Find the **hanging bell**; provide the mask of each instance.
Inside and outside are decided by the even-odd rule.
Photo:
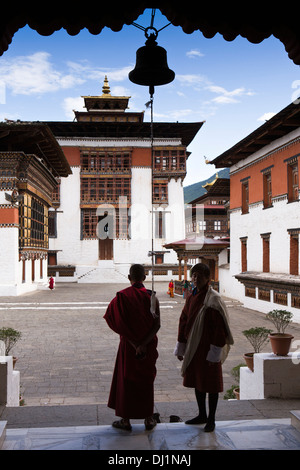
[[[167,60],[167,54],[165,49],[157,45],[155,39],[155,35],[150,35],[144,46],[138,49],[136,53],[136,66],[129,74],[129,79],[134,83],[140,85],[145,85],[153,88],[154,86],[167,84],[173,81],[175,77],[175,73],[168,67]]]

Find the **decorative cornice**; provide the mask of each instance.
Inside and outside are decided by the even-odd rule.
[[[73,137],[65,137],[63,138],[57,137],[57,140],[61,147],[67,146],[88,147],[118,147],[122,146],[133,147],[142,147],[151,148],[151,138],[136,139],[132,138],[117,139],[93,138],[83,137],[85,138]],[[182,146],[181,139],[176,138],[156,139],[154,137],[154,146]]]

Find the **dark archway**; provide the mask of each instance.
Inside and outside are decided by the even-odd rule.
[[[193,1],[130,1],[119,4],[117,8],[112,8],[111,3],[101,1],[94,3],[92,7],[82,7],[82,3],[72,4],[67,9],[63,10],[60,4],[51,3],[47,6],[36,4],[22,4],[17,6],[13,3],[5,5],[5,11],[0,20],[0,56],[6,51],[13,39],[14,34],[21,28],[27,25],[42,35],[50,35],[63,27],[71,35],[77,35],[84,27],[92,34],[99,35],[105,26],[116,32],[121,30],[124,25],[131,25],[147,8],[157,8],[175,26],[181,27],[184,33],[189,34],[199,30],[206,38],[213,38],[218,32],[227,41],[231,41],[240,35],[252,43],[259,43],[272,35],[282,42],[289,57],[296,65],[300,65],[300,33],[298,15],[287,8],[256,6],[251,3],[242,5],[239,9],[235,4],[231,5],[227,3],[216,6],[215,4],[201,6]]]

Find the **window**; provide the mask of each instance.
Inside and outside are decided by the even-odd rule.
[[[290,274],[293,275],[299,275],[299,237],[300,229],[292,229],[288,230],[290,237]]]
[[[52,210],[48,212],[48,231],[49,237],[54,238],[58,237],[57,236],[57,212]]]
[[[288,164],[288,202],[293,202],[298,200],[299,187],[298,184],[298,163]]]
[[[168,203],[168,183],[164,181],[165,182],[154,182],[153,185],[153,202],[156,203]]]
[[[96,213],[97,208],[83,208],[81,214],[82,227],[81,230],[82,235],[82,239],[93,239],[97,238],[97,225],[100,219],[100,218]],[[116,233],[113,234],[113,238],[122,239],[129,239],[128,231],[129,223],[128,213],[127,209],[120,210],[116,207],[114,214],[115,219],[113,223],[115,224],[114,229]],[[105,232],[110,228],[108,226],[104,228]]]
[[[159,211],[157,212],[155,212],[155,238],[156,238],[160,239],[165,238],[165,212]]]
[[[271,207],[272,205],[272,187],[271,172],[268,172],[263,174],[263,207],[266,208]]]
[[[85,151],[80,155],[81,161],[81,173],[101,173],[105,172],[110,173],[129,172],[131,168],[131,154],[125,151],[123,152],[109,152],[102,151],[93,150],[89,151]]]
[[[198,232],[206,230],[206,221],[204,220],[200,220],[202,221],[198,221],[197,224]]]
[[[181,149],[171,150],[162,149],[160,150],[156,149],[154,152],[154,169],[158,172],[186,171],[186,155],[185,150]]]
[[[244,238],[240,238],[241,242],[241,270],[242,272],[246,272],[247,270],[247,237],[242,237]]]
[[[85,239],[96,238],[96,229],[98,221],[98,217],[96,215],[96,209],[82,209],[82,238]]]
[[[244,181],[242,181],[242,189],[241,187],[242,193],[242,214],[245,214],[249,212],[249,185],[248,178]]]
[[[55,206],[59,206],[60,202],[60,180],[57,180],[57,186],[53,192],[52,195],[52,202]]]
[[[214,221],[214,230],[219,231],[217,230],[221,230],[221,221]]]
[[[270,272],[270,233],[265,233],[267,234],[261,234],[263,246],[263,253],[262,268],[263,272]]]
[[[130,201],[131,193],[131,178],[123,178],[109,177],[105,178],[87,177],[81,177],[81,203],[118,203],[120,196],[126,196]]]
[[[19,239],[20,247],[31,247],[48,248],[48,211],[46,207],[36,199],[24,193],[23,199],[19,206]]]

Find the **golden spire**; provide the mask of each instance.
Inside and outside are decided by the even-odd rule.
[[[110,88],[108,82],[107,76],[105,74],[104,84],[102,88],[103,95],[110,95]]]

